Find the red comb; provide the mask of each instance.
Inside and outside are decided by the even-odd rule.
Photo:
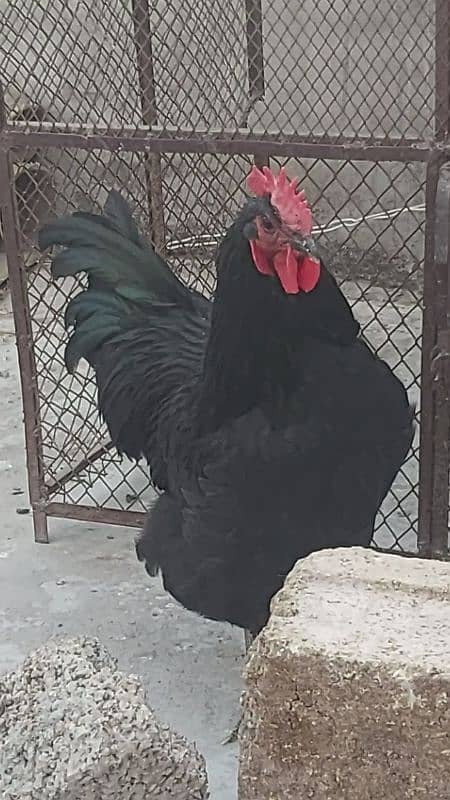
[[[285,169],[281,168],[277,176],[266,166],[260,170],[254,165],[247,178],[247,188],[258,197],[269,195],[271,203],[276,209],[285,224],[299,230],[304,234],[310,234],[312,229],[312,214],[306,199],[304,191],[297,192],[297,178],[290,181],[287,177]]]

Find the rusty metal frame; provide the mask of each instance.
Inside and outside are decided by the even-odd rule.
[[[450,244],[450,162],[440,165],[435,198],[434,250],[433,269],[435,344],[431,352],[431,358],[429,366],[430,378],[434,388],[432,392],[434,403],[431,419],[432,423],[433,460],[432,467],[433,479],[429,523],[429,556],[442,558],[448,555],[449,436],[450,424],[449,372],[450,358],[450,317],[449,294]]]
[[[428,162],[426,184],[426,212],[422,349],[421,372],[421,425],[420,434],[418,552],[426,557],[448,558],[449,484],[449,443],[450,421],[449,394],[450,306],[450,181],[446,173],[450,159],[449,149],[450,117],[450,0],[435,0],[435,120],[433,149]]]
[[[102,132],[97,125],[96,130],[54,123],[41,123],[34,131],[32,122],[26,128],[18,124],[7,126],[2,133],[2,147],[9,148],[27,145],[32,148],[47,147],[88,150],[104,149],[111,151],[119,150],[133,152],[218,154],[237,155],[266,155],[269,151],[272,157],[347,159],[370,161],[427,162],[431,152],[437,146],[450,156],[450,143],[431,143],[418,139],[356,138],[333,136],[313,137],[309,135],[261,134],[232,130],[202,131],[187,129],[172,130],[154,127],[151,132],[143,128],[108,129]]]
[[[4,242],[6,250],[19,363],[23,404],[28,477],[30,497],[33,510],[35,541],[42,543],[48,543],[47,517],[45,508],[46,492],[44,476],[41,426],[36,364],[34,356],[33,337],[27,289],[27,282],[19,237],[18,211],[14,187],[13,169],[9,150],[0,146],[0,204]],[[4,96],[0,86],[0,138],[7,124]]]
[[[152,38],[150,15],[148,0],[132,0],[131,7],[133,23],[137,66],[139,82],[142,121],[151,131],[158,123],[158,118],[154,80]],[[164,212],[160,154],[155,152],[148,152],[145,161],[145,171],[147,187],[147,199],[149,212],[151,237],[156,250],[163,255],[165,248],[165,235]]]
[[[133,526],[143,525],[144,513],[97,508],[51,501],[62,482],[46,486],[44,478],[38,390],[25,272],[18,232],[18,218],[11,163],[11,150],[18,146],[63,148],[68,149],[145,152],[149,208],[154,241],[159,251],[164,249],[164,210],[162,202],[160,157],[162,153],[249,154],[261,165],[270,157],[314,158],[379,162],[421,162],[426,164],[426,212],[424,278],[424,307],[421,376],[421,419],[418,550],[421,556],[448,558],[448,496],[450,401],[450,178],[447,173],[450,157],[450,0],[436,0],[435,129],[433,139],[375,137],[360,139],[342,136],[326,137],[252,133],[246,127],[251,104],[264,95],[264,63],[261,6],[260,0],[245,0],[248,67],[249,107],[243,110],[243,125],[236,130],[172,130],[158,126],[152,63],[151,26],[147,0],[133,0],[132,4],[143,126],[116,130],[42,123],[38,125],[8,123],[0,86],[0,200],[8,262],[22,384],[29,484],[37,542],[48,542],[47,517],[66,517],[84,521]],[[104,444],[61,479],[69,480],[104,453],[112,445]]]

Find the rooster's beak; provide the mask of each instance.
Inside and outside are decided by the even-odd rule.
[[[297,234],[292,237],[291,241],[291,245],[293,249],[305,255],[311,256],[318,259],[318,251],[316,242],[313,236],[301,236]]]

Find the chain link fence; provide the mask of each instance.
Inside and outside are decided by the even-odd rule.
[[[366,337],[402,379],[425,418],[412,451],[380,513],[375,538],[377,547],[445,556],[448,548],[448,457],[437,437],[445,428],[446,367],[431,374],[430,363],[447,329],[447,287],[438,282],[435,243],[447,235],[447,223],[439,218],[439,190],[444,198],[448,101],[448,40],[439,33],[448,21],[448,1],[412,0],[304,0],[298,4],[287,0],[242,0],[186,2],[173,0],[0,0],[0,74],[3,86],[0,175],[3,232],[0,244],[7,251],[21,362],[30,482],[37,539],[46,540],[48,515],[138,525],[152,496],[146,467],[119,460],[97,415],[94,378],[87,368],[70,377],[64,367],[63,309],[75,288],[75,280],[51,283],[48,262],[35,250],[36,229],[53,214],[99,207],[113,186],[128,195],[142,227],[182,279],[210,296],[214,289],[214,256],[218,242],[243,200],[244,180],[252,163],[285,166],[298,177],[312,205],[325,261],[330,265],[352,303]]]

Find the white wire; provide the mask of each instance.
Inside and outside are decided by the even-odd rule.
[[[342,219],[338,218],[323,226],[314,226],[312,232],[317,234],[334,232],[341,228],[352,229],[369,220],[388,220],[406,213],[425,213],[425,204],[417,204],[419,205],[408,206],[392,209],[355,218],[350,217]],[[171,240],[167,245],[168,250],[175,250],[195,244],[204,246],[205,247],[217,245],[223,237],[223,232],[200,234],[196,236],[191,236],[176,240]]]
[[[413,206],[409,206],[393,209],[383,212],[379,212],[357,218],[349,218],[333,220],[332,222],[325,226],[316,226],[312,229],[314,233],[325,233],[332,232],[343,227],[351,229],[366,221],[371,219],[378,220],[384,220],[393,218],[407,212],[416,213],[425,212],[425,203]]]

